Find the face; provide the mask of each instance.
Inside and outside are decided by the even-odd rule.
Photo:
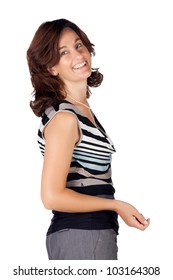
[[[69,28],[65,28],[62,32],[60,37],[59,44],[58,49],[59,47],[60,58],[59,62],[51,69],[54,74],[55,75],[59,75],[59,76],[64,82],[67,85],[74,82],[87,82],[87,78],[91,75],[91,55],[88,50],[85,46],[82,41],[79,37],[73,30]]]

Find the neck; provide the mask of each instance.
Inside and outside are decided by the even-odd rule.
[[[83,83],[81,84],[76,85],[76,83],[73,87],[73,84],[70,84],[70,86],[66,86],[65,90],[66,94],[71,96],[75,99],[81,102],[86,102],[87,94],[87,85]]]
[[[68,97],[76,103],[81,105],[85,107],[90,110],[90,106],[86,104],[86,100],[85,98],[85,103],[83,102],[81,102],[75,99],[72,95],[68,94],[67,93],[67,97]]]

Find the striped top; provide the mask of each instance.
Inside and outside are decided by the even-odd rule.
[[[80,133],[80,138],[74,149],[69,172],[67,178],[66,187],[72,189],[77,192],[94,196],[99,196],[107,198],[114,199],[115,188],[114,189],[111,177],[111,161],[112,155],[115,151],[115,149],[112,142],[94,114],[93,115],[96,125],[95,125],[75,106],[71,103],[65,100],[48,108],[43,115],[38,132],[38,142],[41,152],[44,157],[45,141],[43,133],[45,127],[58,112],[70,112],[76,116]],[[118,228],[117,213],[110,211],[102,211],[87,213],[67,213],[55,211],[53,209],[53,217],[47,234],[51,233],[64,228],[96,229],[113,228],[118,234]]]

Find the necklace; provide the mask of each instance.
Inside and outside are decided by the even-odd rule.
[[[72,95],[67,94],[67,96],[71,98],[71,99],[77,103],[82,105],[90,110],[90,107],[83,103],[78,101],[71,96]]]

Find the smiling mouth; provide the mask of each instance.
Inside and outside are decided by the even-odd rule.
[[[86,65],[86,61],[79,64],[77,64],[72,68],[76,70],[79,69],[80,69]]]

